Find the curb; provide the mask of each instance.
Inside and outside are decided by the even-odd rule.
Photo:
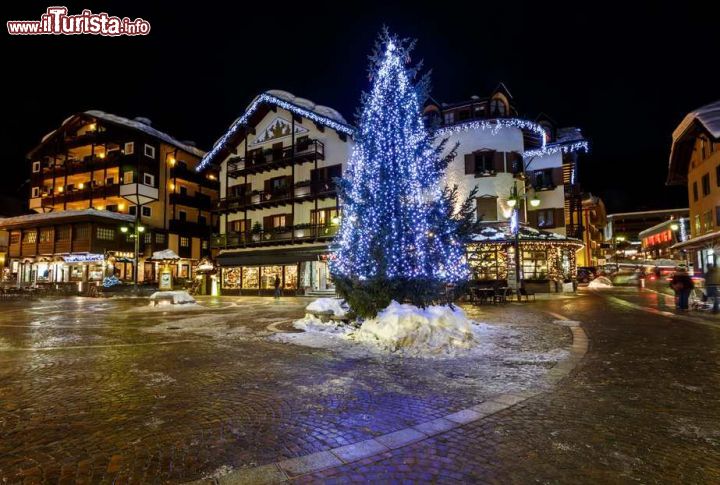
[[[301,476],[357,461],[377,455],[421,441],[433,436],[479,420],[509,408],[547,391],[541,390],[527,390],[496,395],[478,404],[430,421],[423,422],[416,425],[359,442],[269,464],[245,469],[239,469],[215,479],[203,479],[188,483],[190,485],[211,485],[269,484],[285,482]],[[571,373],[588,351],[589,339],[579,322],[567,319],[561,315],[550,313],[554,317],[559,319],[553,323],[568,327],[572,333],[573,339],[569,357],[555,365],[546,375],[546,379],[552,384],[556,384]]]

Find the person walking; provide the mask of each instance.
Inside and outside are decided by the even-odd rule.
[[[278,275],[275,276],[274,285],[275,289],[274,293],[274,297],[275,299],[279,299],[281,295],[281,281]]]
[[[676,301],[676,308],[680,310],[688,310],[689,306],[689,297],[691,292],[694,287],[694,283],[683,267],[679,267],[674,274],[670,284],[675,293]]]
[[[717,264],[710,264],[704,276],[705,279],[706,295],[708,299],[712,298],[713,303],[712,310],[713,313],[718,313],[720,310],[720,269]]]

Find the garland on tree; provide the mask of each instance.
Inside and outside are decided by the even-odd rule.
[[[384,31],[371,58],[371,90],[362,96],[353,150],[345,177],[338,183],[343,212],[338,235],[335,239],[331,270],[339,292],[360,316],[373,316],[393,300],[408,301],[422,307],[441,301],[445,285],[465,280],[468,272],[462,235],[467,228],[467,215],[456,214],[453,208],[457,201],[457,190],[441,187],[443,175],[456,150],[442,157],[445,141],[437,143],[423,123],[421,108],[428,91],[429,79],[427,75],[414,81],[420,67],[409,67],[409,54],[414,44],[396,38]],[[460,208],[467,210],[467,203]]]

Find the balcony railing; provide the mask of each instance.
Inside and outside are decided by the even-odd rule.
[[[69,159],[64,162],[58,163],[51,161],[44,161],[42,164],[42,171],[43,175],[50,175],[55,174],[56,176],[69,175],[118,166],[124,155],[118,151],[111,151],[104,158],[90,155],[86,156],[81,159]]]
[[[181,165],[177,165],[171,168],[169,174],[170,178],[175,178],[199,184],[212,189],[219,190],[220,182],[216,179],[210,179],[206,173],[199,173],[193,170],[187,168]]]
[[[211,248],[218,249],[224,249],[241,247],[301,243],[332,238],[337,232],[339,225],[328,225],[301,224],[289,227],[266,229],[259,232],[251,233],[240,233],[216,234],[211,237]]]
[[[317,140],[310,140],[306,142],[298,143],[292,146],[275,149],[266,149],[255,153],[246,157],[233,157],[228,162],[228,176],[234,178],[250,174],[259,173],[289,166],[295,163],[302,163],[313,162],[319,160],[324,160],[324,144]]]
[[[105,185],[98,185],[92,186],[88,185],[82,189],[67,189],[63,192],[54,194],[46,193],[41,194],[43,207],[49,207],[59,203],[83,201],[91,198],[96,199],[119,196],[119,184]]]
[[[275,207],[292,203],[296,201],[300,202],[308,200],[327,198],[336,196],[336,185],[334,180],[321,180],[319,181],[307,181],[299,182],[290,187],[268,191],[254,191],[219,200],[216,205],[216,209],[221,212],[231,212],[245,210],[254,210],[269,207]]]
[[[212,202],[209,196],[202,194],[197,194],[193,195],[178,193],[170,193],[170,203],[196,208],[203,210],[210,210],[212,207]]]
[[[194,222],[177,220],[169,220],[169,231],[175,233],[182,235],[204,237],[210,235],[212,228],[208,225]]]

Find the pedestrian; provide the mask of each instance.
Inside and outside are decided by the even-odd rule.
[[[279,299],[281,295],[281,281],[278,275],[275,276],[274,285],[275,289],[274,293],[274,297],[275,299]]]
[[[670,283],[670,285],[675,292],[676,302],[676,308],[680,310],[688,310],[689,306],[689,296],[694,287],[694,283],[683,267],[678,267]]]
[[[707,271],[704,276],[705,280],[706,294],[707,298],[713,300],[712,312],[717,314],[720,309],[720,268],[718,268],[717,264],[710,264]]]

